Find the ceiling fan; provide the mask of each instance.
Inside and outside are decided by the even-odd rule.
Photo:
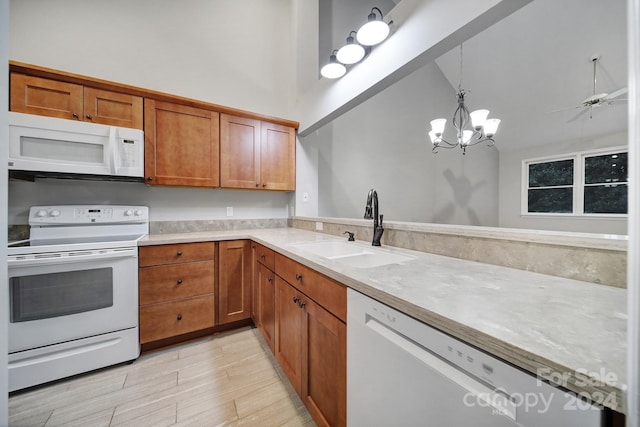
[[[569,122],[574,121],[584,114],[589,112],[589,118],[592,118],[593,109],[602,105],[610,105],[614,102],[622,101],[626,101],[626,99],[615,99],[629,91],[626,87],[621,88],[611,93],[596,93],[596,78],[597,64],[599,57],[597,56],[593,56],[591,60],[593,64],[593,95],[586,98],[579,105],[572,107],[551,111],[552,113],[557,112],[575,109],[583,109],[582,111],[568,121]]]

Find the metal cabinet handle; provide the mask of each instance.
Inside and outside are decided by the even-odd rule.
[[[91,115],[86,115],[86,117],[87,119],[92,120],[93,118],[93,116]]]
[[[183,255],[182,251],[178,251],[177,254],[177,256],[182,256]]]
[[[79,119],[79,115],[76,113],[72,113],[72,116],[77,119]]]
[[[267,282],[272,282],[273,280],[273,276],[269,276],[267,280],[269,281]]]
[[[296,274],[296,276],[295,277],[297,281],[303,280],[302,279],[302,275],[300,274]]]
[[[178,314],[177,319],[178,321],[182,320],[182,315],[180,314]]]
[[[153,177],[149,176],[147,178],[148,181],[152,181],[153,179]]]
[[[260,258],[264,260],[266,258],[265,254],[261,254],[260,257]]]
[[[178,285],[180,285],[184,282],[183,281],[182,279],[178,279],[177,282]]]
[[[293,302],[296,303],[300,302],[299,301],[299,298],[296,296],[293,297]]]
[[[302,301],[300,301],[299,303],[298,301],[298,305],[300,308],[304,308],[306,305],[306,303]]]
[[[259,187],[259,183],[256,183],[255,186],[258,187]]]
[[[267,184],[265,183],[263,184],[262,185],[263,188],[267,186]]]

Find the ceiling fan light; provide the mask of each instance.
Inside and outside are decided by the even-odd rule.
[[[495,118],[491,119],[487,119],[484,125],[484,132],[486,136],[490,138],[494,136],[497,131],[498,127],[500,123],[500,119],[496,119]]]
[[[354,64],[358,62],[364,58],[365,54],[365,49],[361,45],[357,44],[353,41],[353,37],[349,37],[347,40],[347,44],[339,49],[336,56],[338,61],[344,64]],[[351,40],[351,42],[348,41]]]
[[[431,128],[432,126],[432,131],[436,136],[440,136],[443,134],[446,122],[446,119],[445,119],[439,118],[441,119],[435,119],[430,122]]]
[[[320,70],[322,76],[329,79],[334,79],[342,77],[346,72],[346,67],[337,61],[336,55],[331,54],[330,58],[330,62],[322,67],[321,72]]]
[[[477,131],[481,130],[485,123],[489,114],[489,110],[484,109],[480,109],[472,112],[470,114],[471,119],[473,128]]]
[[[358,30],[356,38],[359,43],[366,46],[372,46],[380,43],[386,39],[390,32],[389,25],[381,20],[376,20],[375,16],[373,13],[369,15],[369,21]],[[372,21],[371,18],[372,14],[374,17]]]

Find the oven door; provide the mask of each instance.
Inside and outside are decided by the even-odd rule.
[[[59,256],[64,262],[58,262],[51,256],[13,263],[9,262],[8,299],[10,307],[9,340],[9,353],[21,351],[125,329],[138,327],[137,247],[114,250],[101,250],[87,251],[73,260],[69,257]]]

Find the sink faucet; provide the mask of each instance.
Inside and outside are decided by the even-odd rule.
[[[367,199],[364,216],[364,219],[373,219],[374,230],[373,235],[372,246],[381,246],[380,241],[384,231],[384,228],[382,227],[383,215],[379,215],[378,199],[377,192],[373,189],[371,189],[368,194]],[[378,220],[378,214],[379,216],[379,223]]]

